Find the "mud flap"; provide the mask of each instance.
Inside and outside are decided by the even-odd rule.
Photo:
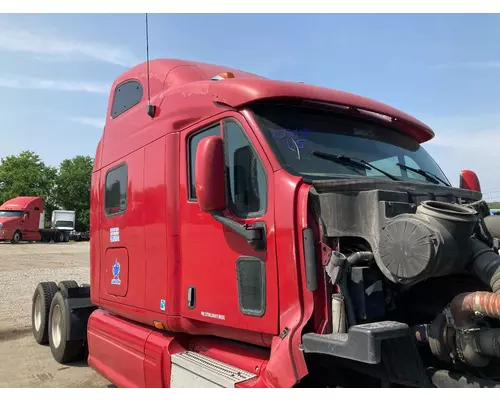
[[[90,287],[78,287],[76,288],[69,288],[67,297],[65,300],[67,309],[68,335],[68,340],[80,340],[87,341],[87,325],[90,314],[98,308],[90,302]]]

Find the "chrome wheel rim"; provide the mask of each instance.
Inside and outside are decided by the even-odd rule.
[[[51,321],[51,332],[52,342],[55,348],[59,347],[60,343],[61,343],[62,331],[61,326],[62,318],[62,314],[60,306],[56,304],[53,309],[52,317]]]
[[[35,302],[34,315],[34,322],[36,331],[40,331],[42,317],[41,316],[42,304],[41,297],[39,294],[36,298]]]

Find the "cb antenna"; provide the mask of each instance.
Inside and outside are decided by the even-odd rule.
[[[148,19],[148,15],[146,12],[145,17],[145,22],[146,44],[146,52],[147,74],[147,95],[148,99],[147,114],[152,118],[154,118],[156,111],[156,106],[152,105],[151,106],[150,85],[150,81],[149,58],[149,38]]]

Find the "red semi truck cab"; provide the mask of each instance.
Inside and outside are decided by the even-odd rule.
[[[26,241],[39,241],[48,242],[52,240],[56,242],[68,242],[70,237],[70,231],[74,229],[75,217],[75,211],[59,210],[54,210],[52,215],[50,228],[44,228],[45,222],[44,200],[40,197],[20,196],[7,201],[0,206],[0,241],[11,241],[11,243],[19,243],[21,240]]]
[[[90,366],[120,387],[290,387],[298,385],[374,385],[433,386],[438,378],[444,381],[442,368],[427,372],[470,343],[461,336],[463,326],[449,326],[460,340],[443,343],[428,361],[429,344],[446,326],[443,311],[451,301],[453,314],[462,310],[453,300],[464,291],[496,296],[496,282],[484,268],[496,271],[500,260],[479,230],[481,192],[454,187],[421,144],[433,138],[434,132],[420,121],[392,107],[356,95],[300,83],[275,81],[222,66],[178,60],[163,59],[150,62],[149,80],[145,64],[138,65],[114,80],[103,134],[97,147],[91,186],[91,287],[65,283],[40,283],[33,300],[33,330],[38,343],[49,342],[54,356],[61,363],[87,353]],[[487,347],[474,353],[487,365],[495,350]],[[478,362],[464,357],[463,364]]]
[[[4,241],[8,240],[17,243],[21,240],[36,241],[40,240],[40,229],[44,228],[43,198],[39,197],[20,196],[7,201],[0,206],[0,240]]]

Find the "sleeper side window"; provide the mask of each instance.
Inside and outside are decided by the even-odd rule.
[[[128,169],[127,164],[124,163],[109,170],[106,175],[105,182],[105,200],[104,198],[105,213],[108,217],[124,213],[127,207],[127,196],[128,174]]]
[[[191,200],[196,200],[195,175],[195,171],[196,151],[201,140],[207,137],[212,136],[220,136],[220,124],[217,124],[202,131],[194,134],[189,137],[188,142],[188,153],[189,166],[188,164],[189,198]]]
[[[115,118],[128,110],[140,102],[143,96],[143,88],[140,82],[133,80],[124,82],[117,86],[115,90],[111,112],[111,117]]]
[[[230,194],[230,200],[231,208],[237,216],[246,217],[263,214],[266,210],[267,204],[267,180],[264,166],[254,150],[250,141],[244,132],[242,127],[234,120],[229,120],[224,122],[224,137],[226,156],[226,162],[228,185],[228,190]]]

